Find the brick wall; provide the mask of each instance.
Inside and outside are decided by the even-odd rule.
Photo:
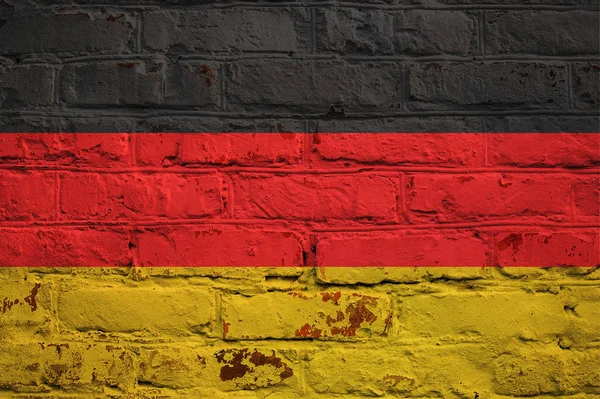
[[[598,1],[594,0],[405,0],[356,2],[318,1],[304,2],[246,1],[56,0],[3,1],[0,5],[0,130],[14,131],[378,131],[598,131],[599,77]]]
[[[593,0],[425,0],[340,3],[336,2],[36,1],[0,3],[0,131],[57,132],[117,131],[121,135],[0,135],[0,266],[29,266],[0,270],[0,398],[306,398],[403,397],[475,399],[521,397],[585,399],[600,396],[600,311],[598,212],[598,136],[516,136],[508,134],[451,136],[328,136],[319,131],[390,131],[598,131],[598,3]],[[140,135],[149,131],[276,132],[266,136]],[[158,265],[247,265],[260,267],[163,268]],[[383,268],[398,263],[419,268]],[[94,264],[95,268],[59,267]]]
[[[0,387],[22,398],[159,397],[332,397],[403,396],[432,397],[519,397],[599,393],[600,281],[599,193],[600,134],[412,134],[386,133],[92,134],[45,133],[0,135],[0,266],[22,266],[0,269],[0,340]]]

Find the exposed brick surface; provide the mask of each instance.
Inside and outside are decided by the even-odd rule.
[[[511,132],[599,132],[598,0],[422,0],[366,1],[8,0],[0,3],[0,131],[32,134],[0,135],[0,341],[0,397],[28,399],[256,398],[363,398],[367,397],[591,399],[599,396],[600,269],[599,198],[600,135],[515,135]],[[350,132],[415,132],[419,135],[357,135]],[[476,132],[472,135],[431,135],[423,132]],[[182,132],[240,133],[233,135],[201,135]]]

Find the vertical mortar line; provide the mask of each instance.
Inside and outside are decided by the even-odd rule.
[[[307,352],[306,349],[299,349],[299,355],[300,360],[299,364],[299,368],[298,383],[301,390],[302,395],[307,395],[306,373],[306,369],[308,366],[306,359]]]
[[[59,105],[60,101],[60,72],[62,68],[62,66],[58,67],[60,68],[53,68],[53,73],[54,77],[52,85],[54,86],[52,88],[53,92],[53,101],[55,105]]]
[[[575,209],[576,211],[575,199],[574,184],[575,183],[571,182],[570,187],[570,219],[571,223],[574,223],[575,219]]]
[[[399,186],[399,191],[398,195],[396,199],[397,214],[399,211],[401,219],[406,223],[410,222],[407,216],[406,203],[406,180],[405,173],[400,173],[398,179],[400,187]]]
[[[136,239],[135,226],[130,226],[132,227],[128,227],[127,233],[129,242],[131,242],[133,245],[131,253],[132,259],[132,266],[133,268],[141,266],[139,260],[140,256],[139,255],[139,247],[138,243]]]
[[[227,191],[227,207],[226,211],[229,218],[232,219],[234,218],[234,190],[233,179],[229,174],[225,173],[223,179],[225,185],[226,183]]]
[[[55,184],[55,209],[56,207],[55,214],[55,215],[57,222],[60,218],[61,213],[60,208],[60,180],[59,173],[61,172],[54,172]]]
[[[225,337],[224,324],[227,321],[223,319],[222,310],[223,310],[222,301],[222,292],[218,289],[216,289],[214,295],[215,304],[214,308],[215,314],[214,320],[215,326],[213,332],[213,334],[218,336],[220,340],[224,340]]]
[[[484,11],[479,11],[478,14],[477,25],[478,23],[477,31],[478,29],[478,49],[481,57],[484,58],[485,56],[485,46],[484,42],[485,32],[484,28],[485,16]]]
[[[567,68],[567,79],[568,101],[568,105],[569,109],[573,109],[574,107],[573,90],[573,75],[572,77],[573,70],[573,66],[571,62],[566,62]]]
[[[56,335],[60,334],[60,326],[58,313],[59,311],[58,306],[58,302],[59,292],[58,288],[55,284],[55,280],[52,280],[51,289],[51,303],[52,321],[52,325],[51,332]]]
[[[311,169],[310,160],[310,149],[311,151],[310,143],[312,135],[309,131],[309,121],[303,121],[303,162],[303,166],[302,164],[303,169]]]
[[[402,62],[400,68],[399,86],[403,92],[400,97],[402,100],[400,109],[405,112],[408,111],[408,104],[410,101],[410,87],[408,74],[410,73],[410,64]]]
[[[136,12],[136,20],[137,30],[136,34],[135,51],[136,53],[141,54],[142,52],[142,32],[144,28],[145,22],[143,12]]]
[[[489,167],[488,149],[489,147],[489,133],[483,133],[484,135],[483,145],[484,149],[484,165],[485,167]]]
[[[485,259],[487,268],[488,267],[496,267],[498,264],[498,262],[496,250],[497,247],[496,242],[496,236],[497,232],[493,231],[491,231],[491,237],[487,244],[489,254],[487,255]]]
[[[136,146],[137,140],[136,133],[132,132],[128,133],[130,139],[129,142],[131,158],[132,158],[131,161],[133,166],[137,166],[137,144]]]
[[[221,65],[220,72],[220,104],[222,111],[227,111],[226,90],[226,81],[225,83],[227,73],[226,72],[227,69],[229,65],[228,63],[224,63]]]
[[[311,44],[310,42],[311,47],[310,52],[315,55],[317,48],[316,50],[317,45],[316,18],[316,9],[315,7],[311,7],[310,11],[311,39]]]

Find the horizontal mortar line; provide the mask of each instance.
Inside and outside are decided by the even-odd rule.
[[[368,232],[385,231],[408,230],[436,230],[459,229],[469,229],[491,227],[528,227],[532,229],[543,228],[581,229],[600,229],[600,223],[571,223],[549,222],[536,222],[502,221],[486,221],[467,223],[451,223],[431,225],[433,224],[395,225],[359,226],[337,227],[316,227],[311,230],[316,233],[323,232]]]
[[[295,174],[306,175],[347,175],[377,173],[417,173],[440,174],[485,174],[489,173],[516,174],[554,174],[577,175],[600,175],[600,167],[581,168],[560,168],[552,167],[545,168],[491,167],[476,167],[472,168],[458,167],[396,166],[359,166],[351,168],[306,168],[301,166],[297,168],[287,167],[281,168],[275,167],[242,167],[238,166],[224,167],[215,166],[181,167],[142,167],[120,168],[111,167],[101,168],[95,167],[57,166],[10,164],[0,164],[0,170],[27,171],[58,172],[93,173],[102,174],[172,174],[201,175],[217,173],[235,173],[289,175]]]
[[[588,116],[600,119],[597,112],[590,110],[551,109],[509,110],[478,110],[474,111],[458,110],[433,110],[380,113],[348,113],[339,118],[330,118],[322,113],[296,112],[291,113],[267,114],[266,112],[254,113],[211,111],[202,111],[161,108],[129,108],[118,106],[101,106],[96,108],[86,107],[71,107],[64,110],[58,110],[49,108],[44,110],[0,110],[0,116],[23,117],[37,116],[42,117],[68,117],[72,118],[83,117],[95,118],[104,117],[152,118],[177,116],[194,117],[214,117],[244,120],[253,119],[259,120],[282,119],[325,121],[335,122],[342,121],[365,120],[387,118],[422,117],[470,117],[529,116]],[[332,104],[317,104],[309,107],[322,107],[324,112],[330,108]]]
[[[527,54],[466,55],[468,56],[446,55],[413,56],[397,55],[346,55],[331,53],[314,54],[301,52],[295,52],[291,57],[288,52],[247,52],[241,55],[200,53],[196,54],[181,54],[178,60],[187,61],[230,62],[249,60],[262,60],[317,61],[321,60],[361,62],[390,61],[415,63],[436,62],[461,62],[465,63],[474,62],[521,62],[525,61],[538,62],[596,62],[598,55],[558,56]],[[20,60],[20,64],[35,65],[58,65],[88,62],[135,61],[162,61],[170,57],[165,53],[140,53],[118,54],[98,54],[74,57],[58,57],[59,60],[36,58],[44,53],[31,53],[24,55],[33,57]]]
[[[464,11],[473,10],[533,10],[576,11],[580,10],[595,11],[598,7],[590,6],[586,7],[571,5],[518,5],[486,4],[452,5],[434,4],[428,5],[424,4],[418,5],[391,5],[378,3],[374,4],[355,2],[339,2],[331,1],[323,2],[311,1],[299,3],[287,1],[274,3],[262,2],[251,4],[244,2],[216,3],[208,4],[184,4],[178,5],[174,4],[154,5],[115,4],[108,3],[88,5],[89,4],[79,4],[72,9],[90,9],[115,8],[117,5],[119,9],[172,11],[187,10],[185,11],[219,9],[244,8],[249,10],[264,8],[354,8],[384,10],[458,10]]]
[[[116,220],[82,220],[60,221],[28,221],[0,222],[0,229],[21,229],[45,227],[123,227],[127,228],[148,227],[201,226],[211,227],[228,226],[250,227],[254,230],[260,230],[265,227],[275,227],[282,230],[298,232],[364,232],[416,230],[448,230],[469,229],[493,227],[527,227],[533,230],[541,228],[556,228],[564,230],[573,229],[595,229],[600,235],[600,223],[569,223],[538,221],[527,221],[503,220],[460,223],[424,224],[391,224],[356,226],[341,226],[329,227],[319,226],[318,222],[298,220],[274,219],[191,219],[129,220],[120,221]]]

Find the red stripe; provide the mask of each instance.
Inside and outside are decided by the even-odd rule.
[[[15,266],[505,266],[595,266],[600,264],[600,134],[484,133],[317,133],[206,133],[130,134],[126,133],[58,134],[0,134],[0,266]]]

